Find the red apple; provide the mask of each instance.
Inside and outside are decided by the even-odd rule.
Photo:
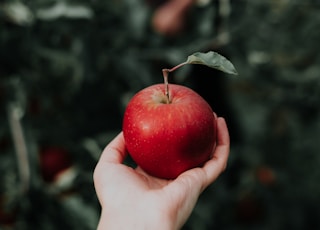
[[[123,126],[123,132],[127,150],[133,159],[143,170],[151,175],[161,178],[170,179],[174,179],[183,172],[192,168],[202,166],[210,157],[215,147],[216,133],[216,119],[210,106],[202,97],[192,90],[186,87],[178,85],[169,85],[168,80],[168,74],[187,64],[199,64],[214,68],[230,74],[238,74],[232,63],[219,54],[212,51],[205,53],[197,52],[189,56],[185,62],[181,63],[170,69],[162,69],[164,80],[164,84],[160,84],[151,86],[142,90],[135,95],[128,104],[124,115]]]
[[[64,149],[65,148],[52,146],[53,147],[48,147],[41,149],[40,154],[40,168],[43,179],[47,182],[54,182],[60,174],[71,167],[72,167],[72,161],[70,156],[68,152]]]
[[[170,84],[168,90],[168,94],[166,94],[165,84],[156,84],[142,90],[135,95],[128,104],[124,115],[123,126],[123,132],[127,149],[132,158],[144,171],[153,176],[168,179],[173,179],[186,170],[203,165],[210,157],[215,146],[216,134],[216,120],[212,110],[208,103],[199,95],[189,88],[178,85]]]

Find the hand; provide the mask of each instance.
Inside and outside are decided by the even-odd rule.
[[[107,229],[160,229],[164,230],[169,229],[180,229],[190,215],[202,191],[208,186],[215,181],[220,174],[226,168],[229,151],[229,134],[224,118],[217,118],[217,145],[212,158],[202,167],[191,169],[183,173],[174,180],[166,180],[153,177],[145,173],[142,169],[138,167],[134,169],[123,164],[122,163],[127,155],[124,138],[122,132],[105,148],[97,165],[94,174],[94,181],[96,192],[102,208],[98,230]]]

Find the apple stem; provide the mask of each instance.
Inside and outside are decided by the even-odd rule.
[[[185,62],[182,62],[184,63],[181,63],[174,67],[170,69],[167,69],[168,72],[172,72],[181,67],[189,63]]]
[[[168,69],[162,69],[164,80],[165,87],[165,91],[166,101],[168,105],[170,102],[169,88],[168,77],[170,70]]]
[[[170,99],[169,90],[169,84],[168,79],[169,73],[174,71],[184,65],[189,64],[186,62],[182,62],[184,63],[179,64],[176,66],[170,69],[162,69],[162,71],[164,79],[165,89],[165,93],[167,101],[167,104],[171,103]]]

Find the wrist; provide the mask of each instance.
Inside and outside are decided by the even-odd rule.
[[[151,229],[156,230],[177,230],[173,227],[174,223],[171,219],[171,221],[163,215],[152,215],[149,210],[145,210],[142,212],[137,211],[123,213],[119,214],[115,213],[110,214],[102,211],[99,223],[97,230],[123,230],[132,229],[147,230]]]

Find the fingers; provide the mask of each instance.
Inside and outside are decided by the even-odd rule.
[[[202,168],[196,168],[189,170],[182,174],[177,178],[177,181],[182,181],[194,185],[193,188],[195,190],[198,184],[199,192],[201,192],[208,186],[215,181],[220,174],[224,171],[226,167],[229,154],[230,146],[230,142],[228,129],[224,118],[219,117],[221,118],[217,118],[217,145],[214,151],[213,156]]]
[[[103,151],[101,156],[100,159],[101,162],[114,163],[118,164],[123,162],[127,154],[125,146],[125,141],[123,136],[123,132],[120,132],[105,148]]]
[[[217,141],[218,146],[228,146],[228,149],[230,144],[230,139],[228,130],[227,125],[224,118],[220,117],[219,117],[217,121]]]
[[[217,117],[217,145],[213,154],[213,157],[203,166],[203,170],[205,171],[207,176],[206,181],[204,184],[205,188],[206,187],[214,181],[225,169],[227,165],[227,161],[229,156],[230,148],[230,139],[228,129],[225,121],[224,118],[219,117],[218,119]]]

